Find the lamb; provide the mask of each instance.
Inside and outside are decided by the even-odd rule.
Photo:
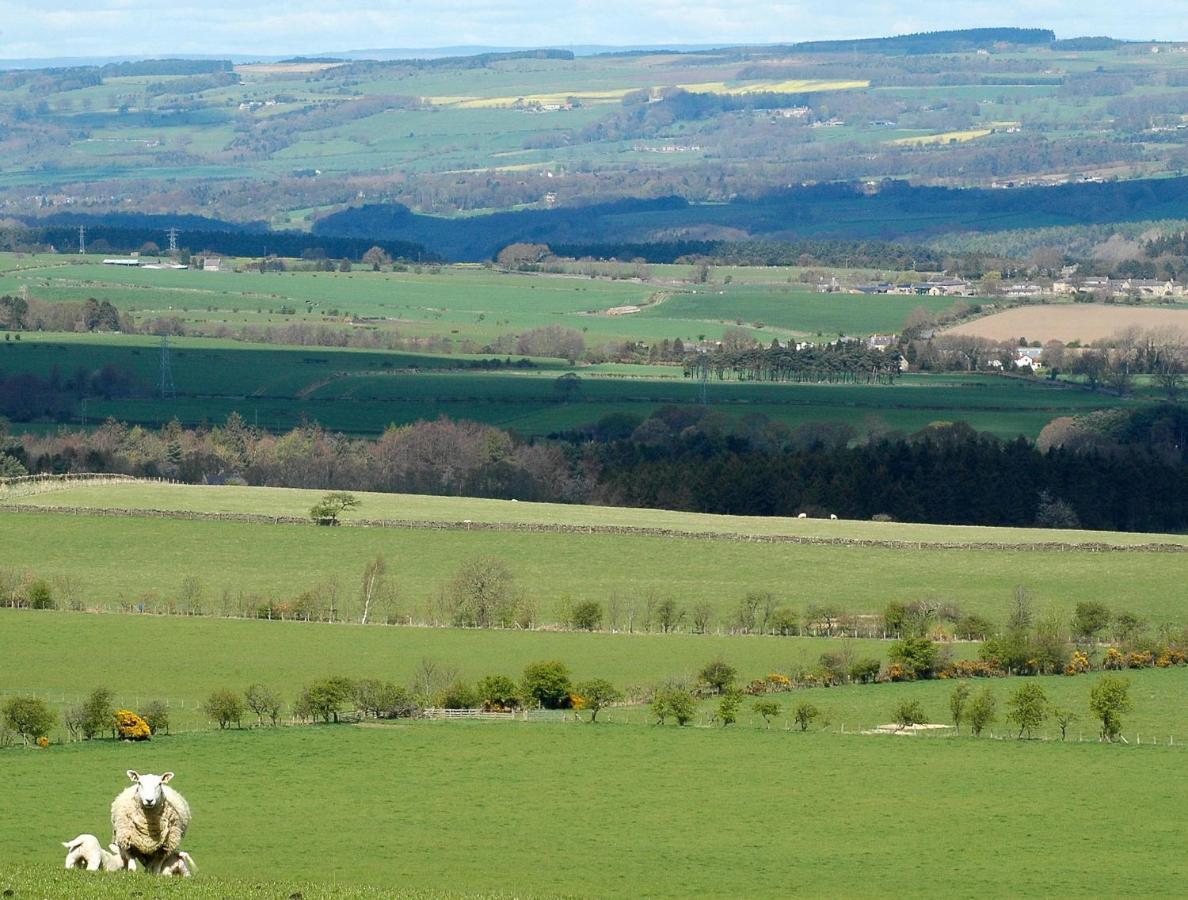
[[[190,808],[183,796],[166,785],[175,776],[171,771],[161,775],[141,774],[129,769],[126,774],[133,783],[118,795],[111,805],[113,840],[125,862],[138,862],[151,871],[162,866],[178,851],[191,819]]]
[[[197,866],[191,855],[184,851],[176,851],[162,859],[149,870],[151,874],[167,876],[179,875],[183,877],[191,877],[197,870]]]
[[[109,850],[102,847],[97,836],[90,834],[81,834],[62,845],[68,849],[64,869],[78,868],[93,871],[118,871],[127,868],[135,868],[135,862],[128,866],[116,845],[112,844]]]

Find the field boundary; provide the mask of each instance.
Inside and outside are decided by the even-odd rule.
[[[620,535],[713,541],[912,550],[966,550],[1119,553],[1188,553],[1188,545],[1171,543],[1115,544],[1104,542],[1041,542],[1019,543],[979,541],[922,541],[790,535],[757,535],[732,532],[694,531],[640,526],[460,521],[412,519],[355,519],[338,522],[339,527],[408,529],[450,531],[489,531],[554,534]],[[21,513],[37,513],[106,518],[146,518],[316,527],[308,516],[273,516],[249,513],[226,513],[138,508],[43,506],[32,504],[2,503],[0,510]]]

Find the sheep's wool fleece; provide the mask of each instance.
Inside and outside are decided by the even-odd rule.
[[[136,797],[137,788],[132,784],[116,797],[112,805],[113,841],[123,850],[134,850],[148,857],[160,850],[172,852],[178,849],[190,822],[190,810],[187,802],[180,794],[166,785],[162,785],[163,801],[157,810],[145,810]]]

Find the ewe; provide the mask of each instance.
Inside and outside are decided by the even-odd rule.
[[[110,845],[110,851],[103,848],[97,837],[91,834],[81,834],[68,842],[62,842],[68,851],[65,861],[65,869],[79,868],[94,871],[117,871],[125,868],[125,862],[115,844]],[[136,863],[132,863],[128,868],[134,868]]]
[[[123,860],[137,862],[152,871],[163,866],[179,848],[190,822],[191,814],[187,801],[178,793],[167,785],[175,773],[167,772],[162,775],[141,775],[132,769],[126,773],[133,783],[116,797],[111,807],[113,834],[113,840]]]

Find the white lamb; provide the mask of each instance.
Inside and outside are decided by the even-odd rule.
[[[132,769],[126,773],[133,783],[116,797],[111,806],[113,840],[125,862],[132,861],[139,863],[150,871],[162,867],[170,857],[178,851],[191,819],[190,808],[184,797],[167,785],[175,773],[167,772],[162,775],[141,775]]]
[[[149,870],[151,874],[167,876],[175,876],[190,877],[196,872],[198,867],[190,854],[185,851],[175,851],[157,863]]]
[[[118,871],[127,868],[135,869],[135,862],[127,866],[116,844],[110,845],[110,849],[104,849],[95,835],[89,834],[81,834],[68,842],[62,842],[68,851],[64,868],[68,869],[77,868],[92,871]]]

